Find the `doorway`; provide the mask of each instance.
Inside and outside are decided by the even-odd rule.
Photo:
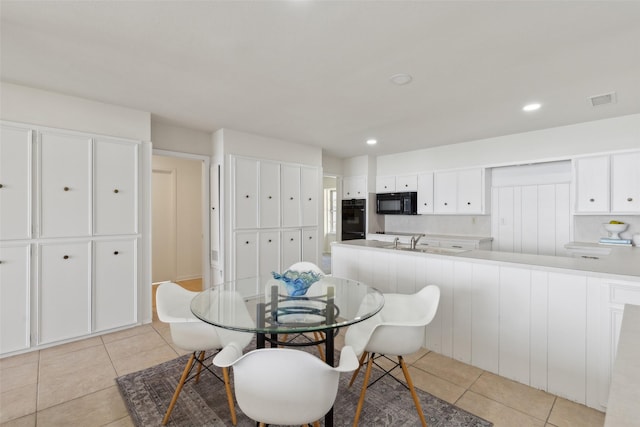
[[[175,282],[192,291],[199,291],[208,287],[210,274],[208,259],[209,245],[209,219],[208,214],[209,196],[209,157],[155,150],[154,149],[152,159],[152,269],[153,297],[152,306],[155,306],[155,290],[158,283],[165,281]]]
[[[337,240],[339,221],[337,182],[338,180],[336,176],[323,176],[323,196],[324,204],[323,208],[324,240],[321,262],[321,269],[327,274],[331,274],[331,243]]]

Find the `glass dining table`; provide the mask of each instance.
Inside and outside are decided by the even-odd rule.
[[[273,347],[280,346],[325,345],[325,363],[334,366],[334,338],[339,329],[360,322],[373,316],[381,310],[384,304],[384,297],[380,291],[361,282],[332,276],[324,276],[310,287],[304,295],[290,296],[284,283],[269,276],[239,279],[219,284],[197,294],[192,301],[191,310],[196,317],[205,322],[223,329],[256,334],[256,348],[262,348],[268,344]],[[284,340],[283,336],[298,336],[303,333],[323,332],[315,335],[319,339],[309,338],[302,340]],[[331,410],[325,418],[325,426],[333,426],[333,415]]]

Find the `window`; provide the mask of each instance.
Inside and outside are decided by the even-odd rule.
[[[337,189],[325,189],[325,197],[326,215],[325,213],[326,229],[325,227],[327,233],[336,233],[337,225]]]

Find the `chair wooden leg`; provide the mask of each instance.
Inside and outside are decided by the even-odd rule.
[[[202,364],[204,360],[205,352],[206,351],[201,351],[198,358],[199,362],[197,368],[197,372],[195,378],[195,383],[198,383],[202,367]]]
[[[315,426],[313,427],[320,427],[320,423],[319,421],[315,421],[313,425]]]
[[[404,375],[408,385],[417,410],[419,416],[423,427],[427,427],[426,419],[422,410],[419,399],[417,395],[413,384],[408,370],[402,356],[397,356],[402,369]]]
[[[229,370],[227,366],[222,369],[225,387],[229,406],[231,417],[232,424],[235,426],[237,423],[236,411],[235,410],[232,391],[231,389],[229,375]]]
[[[321,359],[326,362],[326,358],[325,357],[324,352],[321,345],[317,345],[317,346],[319,353]],[[313,333],[314,339],[315,341],[319,341],[323,338],[320,334],[319,332],[315,331]]]
[[[349,383],[348,387],[352,387],[351,386],[355,380],[359,372],[359,371],[363,365],[364,361],[366,358],[368,354],[369,353],[365,351],[361,356],[359,361],[359,365],[352,376],[352,377]]]
[[[358,425],[359,418],[364,402],[364,400],[369,380],[373,363],[373,358],[374,354],[371,354],[368,360],[364,381],[357,407],[353,425],[355,427]]]
[[[179,395],[188,376],[188,375],[192,368],[192,366],[195,361],[196,353],[194,352],[189,359],[184,369],[183,373],[177,386],[166,413],[162,421],[162,425],[166,425],[168,421],[174,406],[177,401]]]

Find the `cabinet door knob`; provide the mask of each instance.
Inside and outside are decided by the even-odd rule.
[[[66,260],[70,258],[69,257],[68,255],[64,255],[63,258],[64,259]]]
[[[408,184],[405,184],[405,187],[408,187]]]
[[[628,203],[629,202],[632,202],[633,200],[633,198],[627,198]]]
[[[272,239],[270,239],[269,238],[268,243],[271,243],[272,241]]]
[[[294,200],[294,197],[290,197],[290,200]]]
[[[272,196],[268,196],[268,199],[272,199]]]
[[[212,206],[212,210],[215,210],[217,208],[213,207]]]
[[[250,242],[249,241],[245,241],[245,244],[249,244]]]
[[[3,188],[3,186],[4,185],[0,184],[0,188]]]
[[[69,191],[70,189],[70,188],[65,186],[63,189],[65,191]]]
[[[424,206],[427,206],[427,203],[424,203]]]
[[[249,199],[247,198],[251,197],[249,195],[245,195],[245,198]]]
[[[114,193],[117,193],[115,194],[119,193],[119,190],[118,189],[114,189]]]
[[[448,204],[449,203],[445,202],[444,205],[447,206]]]
[[[589,200],[590,202],[594,202],[596,200],[594,198],[590,198]]]
[[[312,198],[311,197],[307,200],[312,201]]]
[[[119,251],[113,251],[115,252],[112,254],[117,255],[119,254]]]
[[[292,238],[289,240],[293,242],[294,240],[294,238]]]
[[[312,240],[312,236],[309,236],[309,240]]]
[[[471,205],[471,202],[467,202],[467,205]]]

